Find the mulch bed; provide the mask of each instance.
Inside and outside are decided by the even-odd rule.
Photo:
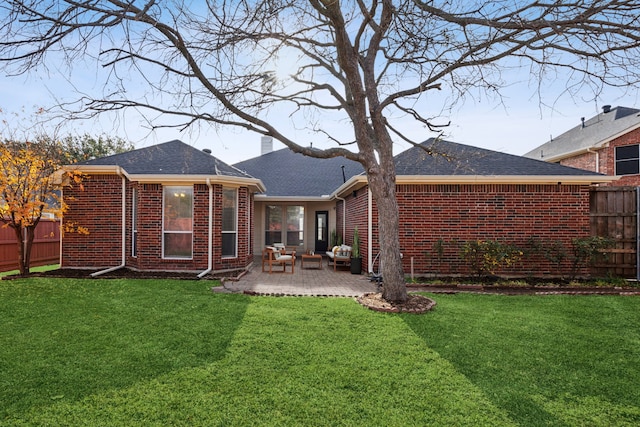
[[[423,314],[435,307],[436,303],[433,299],[421,295],[413,294],[409,294],[406,302],[398,303],[389,302],[383,299],[381,293],[366,293],[356,299],[360,304],[372,310],[381,312],[396,313],[402,313]]]
[[[95,278],[106,279],[169,279],[192,280],[198,280],[197,273],[179,272],[145,271],[139,271],[126,268],[122,268],[100,275]],[[63,268],[43,272],[31,273],[29,277],[52,277],[65,278],[88,279],[93,278],[91,274],[102,270],[90,269],[67,269]],[[208,275],[202,279],[219,279]],[[9,279],[19,277],[20,276],[4,276]]]

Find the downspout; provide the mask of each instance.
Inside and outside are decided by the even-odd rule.
[[[201,278],[208,274],[212,271],[213,267],[212,252],[212,238],[213,232],[212,228],[213,218],[213,187],[210,181],[210,177],[206,179],[206,184],[209,190],[209,211],[208,218],[209,216],[208,229],[208,268],[204,271],[198,274],[197,277]]]
[[[368,220],[367,218],[368,234],[368,255],[367,260],[368,270],[369,274],[373,275],[373,268],[372,264],[373,260],[373,256],[372,252],[373,248],[372,235],[373,231],[372,220],[372,194],[369,188],[367,186],[367,195],[368,199],[367,210]]]
[[[121,211],[122,217],[121,238],[122,244],[121,253],[122,261],[120,265],[96,272],[93,273],[89,276],[94,277],[117,270],[124,267],[126,263],[126,179],[119,166],[116,169],[116,174],[121,177],[122,181],[122,191],[121,204],[122,206]]]

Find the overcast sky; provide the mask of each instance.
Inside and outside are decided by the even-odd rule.
[[[445,130],[446,138],[451,141],[518,155],[525,153],[579,124],[581,117],[589,118],[599,113],[603,105],[640,107],[640,101],[637,88],[629,90],[608,89],[594,101],[593,94],[586,91],[575,96],[558,96],[562,91],[562,82],[558,80],[557,85],[545,88],[542,105],[527,84],[515,85],[504,92],[503,105],[496,99],[467,100],[463,105],[456,106],[449,116],[438,119],[443,123],[450,120],[451,124]],[[74,122],[62,133],[118,135],[131,141],[139,148],[177,139],[201,149],[208,148],[222,161],[231,164],[260,155],[260,135],[241,130],[229,129],[214,130],[207,127],[185,132],[167,129],[150,132],[139,116],[132,111],[124,117],[103,116],[99,122]],[[29,113],[40,107],[48,108],[60,100],[71,99],[73,88],[65,80],[57,78],[54,70],[24,76],[12,77],[0,76],[0,107],[5,113],[23,110]],[[408,134],[421,141],[436,135],[412,122],[407,122],[404,128]],[[395,152],[406,150],[410,145],[405,142],[397,142]],[[74,81],[74,85],[87,84],[91,86],[91,80],[88,76],[85,82]],[[427,116],[438,113],[440,106],[436,112],[424,112]],[[276,142],[274,149],[285,147]]]

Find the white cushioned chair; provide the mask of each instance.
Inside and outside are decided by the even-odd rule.
[[[282,272],[286,272],[286,268],[287,264],[291,264],[291,274],[293,274],[295,269],[295,251],[290,255],[283,255],[280,250],[274,247],[266,247],[262,252],[262,272],[266,272],[266,267],[268,264],[268,270],[270,274],[273,272],[272,265],[281,265],[283,268]]]
[[[330,266],[332,262],[333,264],[334,271],[336,271],[336,267],[338,263],[339,263],[345,266],[349,266],[351,262],[351,254],[352,250],[351,246],[343,245],[339,246],[335,246],[329,251],[325,251],[328,258],[328,266]]]

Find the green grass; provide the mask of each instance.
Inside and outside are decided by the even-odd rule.
[[[30,268],[30,272],[33,273],[37,272],[41,272],[58,269],[61,266],[58,264],[52,264],[54,265],[39,266]],[[0,272],[0,278],[4,276],[15,275],[19,274],[19,270],[10,270],[12,271]]]
[[[423,316],[383,314],[366,310],[350,299],[253,297],[210,293],[208,281],[80,280],[33,278],[0,282],[0,425],[208,425],[420,426],[583,425],[636,425],[640,422],[639,351],[640,300],[634,297],[515,297],[468,295],[438,295],[436,310]]]

